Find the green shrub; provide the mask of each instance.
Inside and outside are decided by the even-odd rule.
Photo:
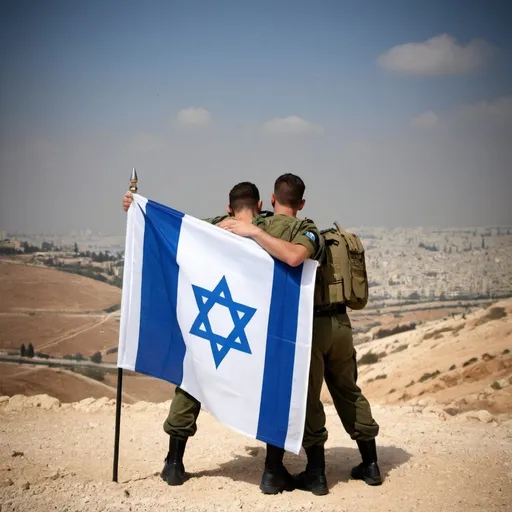
[[[503,307],[492,307],[487,313],[476,321],[474,325],[479,326],[493,320],[497,320],[506,317],[507,313]]]
[[[435,370],[437,371],[430,373],[426,373],[421,376],[419,380],[419,382],[424,382],[428,380],[436,378],[441,373],[439,370]]]
[[[403,332],[416,329],[416,323],[412,322],[413,323],[401,325],[399,324],[393,328],[387,329],[381,329],[377,331],[374,335],[374,339],[380,339],[389,336],[397,334]]]
[[[359,365],[365,365],[374,364],[378,362],[379,360],[379,355],[369,351],[360,358],[358,362]]]
[[[100,364],[102,361],[102,356],[101,352],[97,351],[90,357],[90,360],[95,363]]]

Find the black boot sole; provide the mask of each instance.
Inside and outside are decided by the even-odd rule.
[[[323,496],[328,494],[329,492],[328,488],[319,488],[315,489],[309,489],[312,494],[318,496]]]
[[[182,477],[179,476],[174,474],[169,475],[169,471],[162,471],[160,474],[161,479],[169,485],[172,486],[177,486],[181,485],[185,482],[186,478],[186,474]]]
[[[315,487],[303,483],[299,481],[295,481],[295,488],[298,490],[309,492],[317,496],[321,496],[326,495],[330,492],[327,486]]]
[[[168,478],[164,479],[164,481],[166,481],[168,485],[173,486],[179,486],[184,484],[185,478],[175,477],[177,476],[166,477]]]
[[[356,477],[352,476],[350,477],[354,480],[358,480],[363,481],[368,485],[373,486],[378,486],[382,484],[383,482],[381,477],[380,476],[376,477]]]
[[[371,478],[365,478],[363,479],[366,484],[372,486],[378,486],[382,484],[383,482],[381,477],[373,477]]]
[[[283,492],[286,491],[290,492],[294,490],[296,488],[293,486],[272,486],[268,485],[260,484],[260,490],[261,490],[263,494],[275,495]]]

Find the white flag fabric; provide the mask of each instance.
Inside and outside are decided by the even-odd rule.
[[[134,201],[128,211],[118,356],[118,367],[157,377],[177,385],[201,402],[203,408],[223,424],[240,433],[296,453],[300,451],[304,428],[312,333],[314,285],[317,263],[311,259],[293,268],[273,258],[251,239],[241,237],[134,193]]]

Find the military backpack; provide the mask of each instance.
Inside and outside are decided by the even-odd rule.
[[[315,307],[325,307],[339,304],[343,304],[354,310],[364,309],[368,301],[368,282],[364,247],[359,237],[342,229],[336,221],[334,227],[321,231],[319,266],[317,272],[314,301]]]

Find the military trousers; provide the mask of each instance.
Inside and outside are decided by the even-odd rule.
[[[168,415],[163,426],[165,432],[176,439],[185,440],[189,437],[194,436],[197,430],[197,421],[201,408],[201,403],[180,388],[176,386],[175,395],[172,401]]]
[[[364,396],[357,384],[357,371],[356,352],[353,344],[352,329],[348,315],[336,313],[329,316],[315,316],[313,323],[312,349],[307,399],[305,430],[303,440],[303,447],[307,448],[316,445],[322,445],[326,442],[328,435],[325,425],[326,419],[323,406],[320,397],[324,378],[339,417],[346,431],[352,439],[357,441],[373,440],[378,434],[379,426],[373,418],[368,400]]]

